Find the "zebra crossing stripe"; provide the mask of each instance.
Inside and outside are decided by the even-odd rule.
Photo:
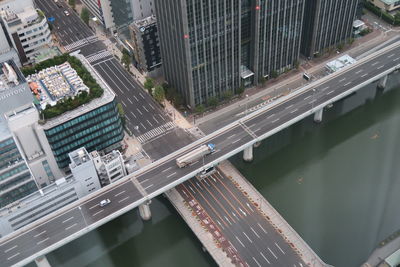
[[[142,144],[163,134],[176,127],[175,126],[172,122],[171,122],[169,122],[165,124],[151,130],[137,137],[138,141]]]
[[[85,58],[88,60],[89,64],[90,63],[101,59],[104,58],[112,56],[112,54],[108,51],[105,51],[98,53],[94,55],[89,55],[91,56]]]
[[[90,36],[90,37],[76,41],[70,44],[64,46],[64,49],[68,51],[70,51],[79,47],[83,46],[87,44],[98,40],[97,36]]]

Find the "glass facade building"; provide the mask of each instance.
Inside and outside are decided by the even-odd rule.
[[[1,208],[38,190],[38,187],[31,174],[24,160],[21,155],[13,138],[9,137],[0,142],[0,208]]]
[[[305,18],[303,30],[303,38],[301,47],[301,51],[305,56],[310,57],[325,53],[330,48],[335,49],[337,45],[346,41],[352,37],[353,28],[352,30],[353,22],[356,18],[357,11],[359,6],[359,0],[307,0],[306,3],[305,14]]]
[[[91,110],[72,119],[45,130],[45,134],[52,150],[59,168],[64,168],[68,167],[70,160],[68,154],[69,153],[81,147],[85,147],[87,151],[99,150],[100,151],[105,150],[106,152],[119,147],[123,137],[123,129],[116,105],[115,98],[113,101],[99,107]]]
[[[206,103],[211,96],[219,98],[227,91],[235,92],[239,87],[257,84],[259,76],[268,76],[273,71],[280,71],[292,67],[294,62],[298,60],[300,49],[301,34],[305,0],[275,0],[269,1],[241,0],[191,1],[173,0],[169,1],[157,0],[155,5],[158,24],[164,70],[164,75],[168,83],[182,94],[186,103],[193,108],[197,105]]]

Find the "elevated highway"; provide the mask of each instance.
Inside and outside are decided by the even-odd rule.
[[[252,113],[197,141],[155,162],[109,186],[66,207],[57,212],[0,239],[0,261],[7,266],[27,264],[39,256],[46,254],[130,210],[142,204],[146,204],[153,198],[157,196],[194,176],[205,168],[212,166],[244,150],[249,157],[253,145],[310,115],[315,113],[315,120],[321,120],[323,108],[353,93],[366,85],[378,80],[384,85],[388,74],[400,68],[400,42],[397,42],[360,60],[356,63],[338,72],[325,77]],[[179,168],[176,164],[175,159],[187,153],[201,145],[211,143],[216,144],[216,151],[202,160],[194,163],[185,168]],[[111,203],[104,207],[99,207],[99,202],[107,198],[111,199]]]

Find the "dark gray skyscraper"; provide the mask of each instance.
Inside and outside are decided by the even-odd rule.
[[[308,56],[312,56],[326,52],[326,49],[337,45],[351,38],[352,34],[352,25],[355,18],[359,0],[306,0],[305,17],[301,49],[302,54]]]

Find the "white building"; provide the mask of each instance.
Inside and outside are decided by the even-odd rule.
[[[104,156],[100,156],[97,151],[90,152],[93,159],[99,178],[103,186],[112,183],[121,178],[127,175],[125,167],[123,158],[120,152],[115,150]]]
[[[36,55],[39,54],[40,50],[47,46],[51,43],[51,35],[46,18],[41,11],[35,10],[32,0],[4,0],[0,2],[0,9],[1,25],[4,31],[5,40],[15,48],[18,53],[20,60],[22,64],[33,63]],[[0,43],[0,48],[5,45],[5,41],[3,39]]]
[[[151,15],[155,13],[154,0],[82,0],[82,2],[89,10],[91,14],[95,16],[106,29],[113,31],[121,27],[127,26],[135,20],[142,19]]]

